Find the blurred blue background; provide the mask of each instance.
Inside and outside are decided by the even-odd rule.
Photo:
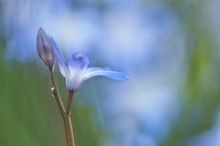
[[[61,146],[65,145],[65,140],[62,122],[56,103],[50,94],[50,83],[48,70],[38,58],[35,46],[36,32],[40,26],[53,36],[67,58],[74,52],[82,52],[88,54],[92,66],[105,66],[129,74],[130,80],[121,82],[113,81],[103,78],[96,78],[85,82],[77,93],[74,99],[72,112],[73,124],[76,142],[76,146],[220,146],[220,140],[220,47],[220,20],[218,16],[220,1],[214,0],[118,0],[0,0],[0,117],[0,146]],[[56,68],[56,75],[63,97],[67,96],[64,80]]]

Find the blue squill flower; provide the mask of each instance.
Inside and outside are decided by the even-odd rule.
[[[110,70],[109,68],[92,67],[88,67],[89,61],[88,57],[86,55],[79,53],[77,53],[73,54],[71,59],[67,62],[66,61],[64,57],[60,51],[55,41],[52,37],[50,37],[51,43],[53,46],[53,50],[54,48],[55,55],[61,74],[65,77],[66,83],[68,90],[73,91],[77,90],[79,88],[83,81],[87,80],[93,77],[99,76],[103,76],[107,77],[111,79],[118,80],[126,80],[128,79],[127,75],[124,74],[120,72]]]

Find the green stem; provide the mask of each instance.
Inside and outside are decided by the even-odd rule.
[[[59,110],[62,116],[63,119],[66,112],[65,107],[63,103],[62,99],[58,90],[58,89],[54,75],[54,73],[51,69],[50,71],[50,75],[52,84],[51,92],[52,90],[52,95],[55,99],[57,103]]]
[[[68,99],[67,103],[66,114],[71,115],[72,99],[73,100],[74,91],[69,90]]]
[[[66,137],[67,146],[75,146],[74,137],[72,126],[72,124],[71,115],[69,114],[65,114],[64,123],[65,127]]]
[[[71,108],[73,96],[73,92],[70,92],[69,90],[69,95],[67,105],[67,109],[65,109],[65,107],[63,103],[63,101],[59,93],[55,78],[53,70],[50,70],[50,76],[52,84],[52,89],[51,87],[52,92],[52,96],[54,97],[56,101],[60,112],[64,123],[65,130],[66,136],[66,140],[67,146],[75,146],[74,137],[72,126],[71,113]]]

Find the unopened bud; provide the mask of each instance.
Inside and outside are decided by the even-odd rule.
[[[45,65],[49,67],[50,70],[53,70],[54,64],[54,52],[49,38],[45,31],[41,28],[39,28],[37,34],[36,45],[38,54],[41,59],[45,64]]]

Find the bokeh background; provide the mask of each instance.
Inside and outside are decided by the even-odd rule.
[[[213,0],[36,0],[0,0],[0,128],[0,146],[65,146],[64,131],[61,118],[55,101],[50,94],[50,83],[48,70],[38,58],[35,47],[36,31],[41,26],[54,37],[67,58],[74,52],[82,52],[88,54],[92,66],[110,67],[115,70],[129,74],[130,80],[121,82],[109,80],[105,78],[95,78],[85,82],[77,93],[73,103],[72,114],[76,146],[220,146],[220,140],[220,35],[219,0]],[[62,95],[65,101],[67,93],[64,81],[56,66],[56,75]]]

